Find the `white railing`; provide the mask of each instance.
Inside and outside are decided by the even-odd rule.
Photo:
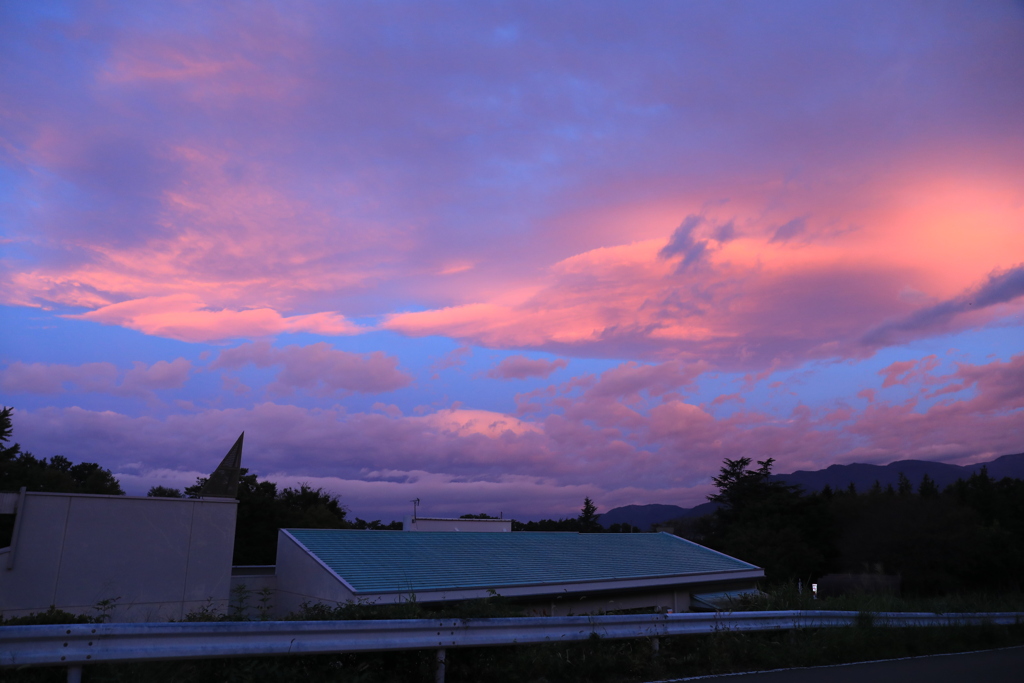
[[[705,634],[723,630],[742,631],[850,626],[868,618],[874,626],[901,627],[1024,623],[1024,612],[988,613],[867,613],[831,611],[764,611],[752,612],[553,617],[337,621],[291,621],[74,624],[0,627],[0,667],[60,665],[69,667],[69,681],[79,680],[82,665],[101,662],[122,662],[250,656],[270,656],[392,650],[438,649],[438,677],[443,681],[444,649],[451,648],[589,640],[593,634],[606,639],[650,638],[691,634]]]

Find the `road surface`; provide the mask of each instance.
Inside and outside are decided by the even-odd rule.
[[[960,654],[939,655],[823,667],[805,668],[680,679],[674,681],[707,681],[711,683],[905,683],[917,681],[932,683],[1021,683],[1024,679],[1024,646]]]

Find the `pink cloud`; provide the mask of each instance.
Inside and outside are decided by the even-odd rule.
[[[926,381],[929,377],[929,373],[939,365],[939,361],[936,355],[931,355],[918,360],[894,362],[877,373],[885,377],[881,388],[886,388],[896,385],[905,385],[912,381]]]
[[[196,297],[184,294],[161,297],[149,297],[108,305],[83,314],[66,316],[113,325],[119,325],[153,335],[193,342],[203,342],[242,337],[264,337],[286,332],[310,332],[327,335],[357,334],[359,329],[338,314],[326,312],[286,317],[269,308],[245,310],[210,310]]]
[[[978,325],[1021,309],[1015,255],[1024,251],[1018,190],[1022,178],[1016,121],[1020,33],[1002,6],[977,13],[949,9],[918,22],[919,8],[853,7],[766,11],[755,23],[786,30],[757,32],[736,24],[729,12],[667,7],[631,22],[622,40],[633,48],[612,58],[600,36],[623,26],[617,12],[593,13],[582,31],[576,13],[519,11],[510,38],[506,10],[456,11],[424,7],[397,19],[384,7],[284,11],[270,6],[212,13],[196,6],[122,12],[117,22],[83,8],[56,32],[36,24],[19,39],[24,60],[2,84],[17,104],[8,136],[15,171],[27,197],[14,231],[33,256],[5,265],[3,300],[19,305],[87,307],[85,318],[191,341],[267,336],[298,329],[331,335],[355,331],[344,316],[383,316],[386,327],[411,335],[441,334],[494,347],[644,359],[697,358],[750,371],[772,362],[870,354],[878,345]],[[897,62],[910,74],[880,86],[878,76]],[[867,47],[859,30],[864,12],[879,39]],[[791,55],[801,70],[779,69],[766,55]],[[80,49],[89,35],[102,37],[103,50]],[[403,39],[381,41],[378,26],[388,26]],[[820,51],[821,25],[830,26],[829,50]],[[943,58],[949,53],[970,55],[952,67]],[[925,298],[915,303],[899,296],[909,290]],[[927,117],[933,126],[906,126]]]
[[[398,359],[379,351],[368,354],[358,354],[337,350],[325,342],[304,346],[291,345],[283,348],[274,348],[267,342],[255,342],[222,351],[209,369],[238,369],[249,364],[261,367],[281,366],[280,371],[268,389],[275,393],[291,393],[300,388],[316,395],[326,396],[338,391],[354,391],[364,393],[376,393],[396,390],[408,385],[413,378],[397,369]]]
[[[523,379],[531,377],[538,377],[547,378],[556,370],[567,366],[568,362],[564,359],[549,360],[541,359],[530,359],[524,356],[516,355],[504,359],[487,373],[488,377],[498,379]]]
[[[527,347],[567,354],[625,355],[647,359],[700,358],[725,369],[770,368],[793,365],[814,358],[868,356],[874,349],[861,340],[887,318],[913,315],[915,302],[900,298],[908,279],[918,277],[902,265],[879,263],[866,267],[850,263],[842,254],[844,242],[863,250],[863,236],[850,232],[819,246],[771,244],[763,237],[737,237],[713,251],[702,251],[700,270],[679,270],[663,257],[665,243],[657,240],[592,250],[553,265],[543,285],[520,293],[518,302],[506,295],[500,301],[471,303],[386,317],[383,326],[412,336],[445,335],[493,348]],[[964,324],[974,325],[978,321],[965,318]],[[1020,309],[1020,301],[1007,301]]]
[[[957,390],[973,386],[977,389],[979,395],[970,402],[983,411],[1007,411],[1024,408],[1024,354],[1018,354],[1006,362],[996,361],[985,365],[967,364],[959,364],[951,379],[960,381],[955,386]]]

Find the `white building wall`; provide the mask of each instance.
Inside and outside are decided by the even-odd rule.
[[[275,608],[276,615],[282,617],[299,610],[302,603],[324,603],[331,606],[355,600],[353,592],[330,570],[311,554],[284,530],[279,530],[277,549]]]
[[[95,615],[100,601],[112,601],[111,619],[115,621],[160,621],[183,618],[187,612],[205,606],[221,611],[227,609],[237,501],[228,499],[180,499],[50,493],[26,493],[18,512],[17,535],[8,551],[0,555],[0,610],[6,618],[45,610],[52,606],[74,613]]]

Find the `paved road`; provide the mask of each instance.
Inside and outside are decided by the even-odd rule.
[[[825,667],[806,668],[681,680],[699,680],[720,683],[908,683],[919,681],[930,683],[1021,683],[1024,679],[1024,647],[1002,649],[963,654],[943,655]]]

